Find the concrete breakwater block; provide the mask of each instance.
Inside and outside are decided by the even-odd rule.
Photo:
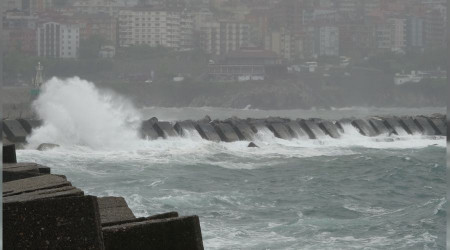
[[[255,133],[252,129],[250,125],[248,123],[241,121],[243,122],[234,123],[231,125],[234,129],[240,140],[250,141],[253,140]]]
[[[195,131],[193,132],[198,133],[197,129],[195,128],[196,124],[192,121],[188,120],[186,121],[182,121],[175,123],[174,128],[179,135],[182,136],[187,136],[187,133],[190,132]]]
[[[131,223],[140,222],[151,220],[165,219],[179,217],[178,212],[165,212],[167,213],[158,214],[147,217],[142,217],[126,220],[112,222],[104,223],[102,221],[102,227],[105,227],[118,225]]]
[[[414,121],[411,117],[403,117],[399,119],[400,124],[404,127],[407,132],[413,135],[422,134],[422,132],[421,130]]]
[[[249,123],[251,127],[255,134],[256,133],[266,131],[270,131],[270,129],[268,128],[266,123],[262,120],[250,120]]]
[[[3,204],[3,243],[4,249],[73,249],[104,250],[104,246],[96,197],[90,196],[78,196],[74,197],[70,197],[19,202],[9,202]]]
[[[16,180],[38,176],[44,174],[50,174],[50,168],[34,163],[4,163],[3,166],[3,182],[7,182]]]
[[[178,136],[178,134],[175,130],[170,122],[157,122],[153,124],[153,127],[157,133],[158,133],[159,137],[166,138],[170,137],[174,137]]]
[[[28,134],[18,120],[4,120],[2,126],[2,128],[6,135],[8,140],[12,142],[16,142],[21,143],[25,142]]]
[[[126,221],[136,219],[136,218],[123,197],[99,197],[97,198],[100,214],[100,218],[102,225],[106,223],[117,223],[122,221]]]
[[[430,118],[429,120],[431,124],[436,131],[439,131],[439,135],[443,135],[446,136],[447,134],[447,127],[446,123],[444,119],[436,118]]]
[[[222,141],[220,137],[213,126],[209,123],[198,123],[196,126],[197,131],[198,131],[202,138],[208,140],[218,142]]]
[[[117,250],[128,249],[160,249],[183,250],[187,249],[192,250],[202,250],[203,249],[201,230],[198,216],[188,216],[186,217],[182,217],[154,220],[117,225],[103,228],[103,233],[105,248],[110,250],[119,249]]]
[[[3,145],[2,154],[3,158],[2,162],[5,163],[17,163],[16,153],[16,149],[14,144],[5,144],[5,142],[2,143],[4,143]]]
[[[238,141],[240,140],[238,136],[233,128],[230,124],[226,123],[214,123],[214,126],[222,141],[227,142],[233,142]]]
[[[57,198],[66,197],[81,196],[85,195],[83,191],[75,187],[71,186],[62,186],[64,187],[59,187],[55,188],[38,190],[30,192],[23,193],[16,195],[9,196],[3,197],[3,202],[18,202],[36,200],[40,199]]]
[[[288,126],[287,128],[283,123],[270,123],[272,124],[268,124],[268,128],[273,132],[276,137],[282,139],[289,140],[293,138],[293,136],[289,130]]]
[[[294,121],[290,121],[290,122],[285,123],[285,125],[291,132],[294,138],[309,138],[308,134],[304,131],[298,122]]]
[[[361,134],[366,136],[373,137],[378,135],[372,126],[366,121],[362,119],[359,119],[352,121],[352,123],[351,123]]]
[[[310,138],[311,139],[317,139],[321,138],[326,137],[326,134],[325,133],[314,120],[310,119],[311,120],[305,120],[301,119],[299,120],[298,120],[302,128],[306,131]]]
[[[403,124],[400,123],[400,119],[396,117],[385,117],[384,120],[385,125],[394,131],[395,131],[395,134],[400,135],[411,134],[411,131],[410,131],[401,125]]]
[[[418,116],[419,117],[415,117],[414,121],[422,131],[424,135],[438,135],[439,132],[434,129],[430,122],[426,117]]]
[[[28,134],[31,134],[33,129],[35,129],[43,125],[41,120],[29,119],[17,119],[17,120],[22,126]]]
[[[333,122],[324,120],[325,121],[323,121],[319,123],[319,127],[328,135],[333,138],[340,138],[341,136],[338,126],[334,123]]]
[[[3,197],[21,194],[35,191],[39,190],[57,188],[65,186],[71,186],[71,183],[61,176],[46,174],[48,175],[42,175],[34,177],[23,179],[3,183]]]
[[[384,124],[384,120],[380,119],[382,118],[374,117],[376,118],[370,118],[368,121],[372,126],[378,135],[383,134],[389,135],[390,133],[394,133],[394,131],[393,131]]]
[[[154,140],[158,139],[159,135],[157,131],[153,128],[154,120],[153,122],[150,118],[149,120],[144,121],[141,126],[141,137],[144,139]]]

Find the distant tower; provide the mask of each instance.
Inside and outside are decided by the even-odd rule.
[[[43,76],[42,78],[43,67],[39,61],[38,64],[36,67],[36,75],[34,81],[34,87],[37,89],[39,89],[43,83]]]

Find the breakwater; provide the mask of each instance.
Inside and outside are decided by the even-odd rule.
[[[142,121],[138,132],[141,138],[150,140],[163,139],[182,136],[187,137],[191,136],[200,137],[206,140],[221,142],[252,141],[258,133],[266,133],[285,140],[296,139],[318,139],[328,137],[339,139],[344,133],[358,133],[364,136],[371,137],[382,135],[396,135],[403,136],[412,135],[443,136],[447,135],[446,115],[436,114],[425,116],[375,116],[364,119],[348,118],[337,120],[327,120],[314,118],[308,119],[292,119],[277,117],[273,117],[262,119],[247,119],[231,118],[223,120],[211,120],[208,116],[200,120],[187,120],[175,122],[160,121],[155,117]],[[42,125],[42,121],[27,119],[2,120],[3,141],[19,144],[24,144],[31,133]]]
[[[179,216],[177,212],[172,212],[137,218],[128,206],[124,198],[120,197],[98,197],[87,195],[81,190],[73,186],[65,176],[51,174],[50,168],[34,163],[17,163],[14,144],[3,145],[3,219],[4,223],[3,240],[4,249],[150,249],[203,249],[202,235],[198,216]]]

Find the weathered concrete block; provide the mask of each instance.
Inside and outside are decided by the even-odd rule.
[[[106,223],[115,223],[123,221],[131,220],[136,218],[123,197],[98,197],[97,201],[98,201],[99,210],[100,214],[100,218],[102,225]]]
[[[317,139],[326,137],[326,135],[325,133],[319,126],[316,122],[310,119],[311,120],[306,120],[300,119],[302,120],[298,120],[301,126],[307,133],[311,139]]]
[[[155,220],[172,218],[179,217],[178,212],[168,212],[166,213],[158,214],[147,217],[142,217],[126,220],[114,222],[104,223],[102,223],[102,227],[106,227],[118,225],[131,223],[140,222],[151,220]]]
[[[187,249],[192,250],[202,250],[203,249],[201,230],[198,216],[190,216],[188,217],[182,217],[147,221],[118,225],[103,228],[103,235],[106,249],[112,250],[117,249],[160,249],[183,250]]]
[[[66,186],[71,186],[71,183],[64,178],[60,176],[47,174],[29,178],[12,181],[3,184],[3,197],[9,196],[16,195],[23,193],[31,192],[44,189],[48,189],[61,187]]]
[[[197,131],[198,131],[202,138],[207,140],[219,142],[221,141],[220,137],[213,126],[211,124],[207,123],[198,123],[196,126]]]
[[[27,119],[17,119],[17,120],[22,126],[28,134],[31,134],[33,129],[35,129],[43,125],[41,120]]]
[[[319,123],[319,127],[328,135],[333,138],[340,138],[341,136],[338,126],[334,123],[333,122],[324,120],[325,121],[323,121]]]
[[[240,122],[232,124],[233,127],[240,140],[250,141],[253,140],[255,133],[249,124],[245,122]]]
[[[157,131],[153,128],[154,121],[150,120],[145,121],[142,123],[141,130],[141,137],[144,139],[154,140],[158,139],[159,135]]]
[[[388,134],[395,133],[391,128],[386,127],[385,123],[384,125],[384,120],[380,118],[371,118],[368,120],[370,124],[372,126],[378,135],[383,134],[390,135]]]
[[[5,120],[4,119],[2,128],[6,135],[9,141],[16,143],[16,142],[21,143],[25,142],[28,134],[20,123],[16,120]]]
[[[3,157],[3,163],[17,163],[16,152],[15,145],[13,144],[5,144],[5,142],[4,141],[2,153]]]
[[[16,195],[9,196],[3,197],[3,203],[12,202],[19,202],[35,200],[42,199],[55,198],[68,197],[79,196],[83,196],[84,192],[76,187],[70,186],[62,186],[64,187],[59,187],[47,189],[38,190],[30,192],[23,193]]]
[[[187,121],[183,121],[177,122],[174,126],[174,128],[180,136],[186,136],[190,133],[198,133],[197,129],[194,127],[196,126],[195,122],[188,120]]]
[[[240,140],[238,136],[233,128],[230,124],[226,123],[215,123],[214,126],[222,141],[229,142],[233,142],[238,141]]]
[[[425,136],[426,135],[438,135],[439,133],[439,131],[435,130],[428,119],[426,117],[418,116],[414,118],[414,120]]]
[[[73,197],[16,202],[3,203],[3,245],[4,249],[78,249],[101,250],[105,249],[104,247],[97,202],[96,197],[90,196],[77,196]]]
[[[405,129],[409,134],[422,134],[422,132],[421,130],[414,121],[411,117],[403,117],[399,119],[400,123]]]
[[[291,121],[285,124],[288,127],[295,138],[309,138],[309,136],[308,135],[300,125],[298,122],[294,121]]]
[[[157,122],[153,124],[153,127],[156,131],[160,137],[166,138],[170,137],[174,137],[178,136],[178,134],[175,130],[170,122]]]
[[[3,182],[7,182],[22,179],[38,176],[43,174],[47,174],[45,171],[47,170],[45,167],[35,163],[4,163],[3,166]],[[48,174],[49,174],[50,170],[48,168]]]
[[[359,132],[363,135],[371,137],[376,136],[378,135],[372,126],[366,121],[362,119],[359,119],[352,121],[352,123],[351,123],[354,127],[358,129]]]
[[[410,134],[412,133],[405,128],[404,128],[400,122],[400,119],[397,117],[387,117],[383,119],[386,126],[395,131],[395,134],[399,135],[403,135]]]
[[[439,131],[439,135],[443,135],[446,136],[447,134],[447,125],[445,121],[445,120],[438,118],[430,118],[429,120],[431,124],[436,131]]]
[[[272,124],[268,124],[269,129],[273,132],[276,137],[279,138],[287,140],[289,140],[293,138],[293,135],[290,133],[289,128],[287,128],[284,124],[280,123],[270,123]]]

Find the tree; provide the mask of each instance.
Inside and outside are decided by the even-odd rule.
[[[101,48],[101,46],[105,44],[106,39],[103,36],[99,35],[94,35],[84,40],[80,41],[80,45],[79,54],[80,59],[89,59],[98,58],[99,56],[99,52]]]

